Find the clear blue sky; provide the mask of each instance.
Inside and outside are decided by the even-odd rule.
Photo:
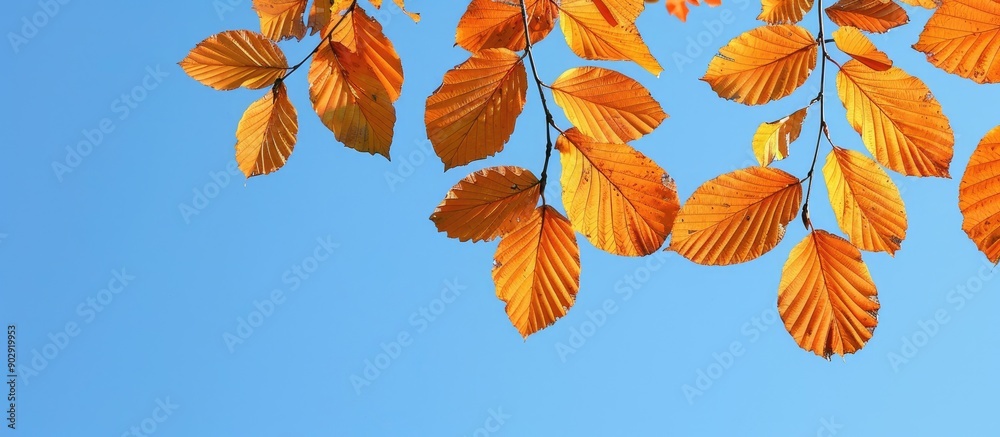
[[[724,268],[699,267],[671,253],[656,259],[621,258],[602,253],[581,238],[582,286],[575,307],[560,322],[524,341],[510,324],[489,276],[496,243],[464,244],[438,233],[428,217],[450,186],[470,172],[493,165],[520,165],[540,172],[544,145],[543,120],[534,91],[509,145],[497,157],[447,172],[425,142],[423,100],[437,87],[444,72],[469,55],[453,45],[454,28],[467,3],[410,0],[409,7],[424,16],[416,25],[391,7],[381,17],[404,62],[406,76],[390,162],[346,149],[323,127],[309,105],[304,73],[287,82],[300,119],[299,143],[284,170],[246,182],[232,173],[234,130],[243,111],[262,91],[218,92],[194,82],[175,65],[197,42],[221,30],[259,27],[249,1],[232,0],[236,10],[219,15],[212,2],[67,2],[24,44],[0,50],[7,73],[1,194],[7,212],[0,216],[0,324],[16,324],[19,372],[16,434],[5,428],[0,436],[120,436],[145,427],[158,435],[318,436],[323,435],[825,435],[987,435],[994,426],[999,341],[997,282],[962,229],[957,204],[957,183],[976,142],[1000,120],[995,110],[1000,91],[934,70],[911,46],[929,13],[907,7],[914,23],[873,39],[900,66],[929,83],[958,135],[951,179],[898,178],[909,215],[909,233],[898,256],[865,253],[882,305],[876,335],[861,353],[828,362],[800,349],[774,317],[780,270],[790,250],[806,233],[796,220],[777,249],[752,263]],[[572,57],[557,31],[539,46],[540,75],[549,81],[571,66],[600,64],[623,71],[646,84],[670,116],[656,132],[633,144],[675,177],[683,200],[704,180],[752,164],[749,142],[758,123],[781,118],[809,101],[818,76],[788,99],[752,108],[719,99],[700,78],[715,49],[757,23],[758,2],[728,0],[720,8],[695,8],[684,25],[656,4],[640,18],[640,29],[666,71],[657,79],[633,64],[586,62]],[[781,167],[800,176],[806,173],[817,122],[811,113],[802,137]],[[43,7],[28,1],[9,4],[0,31],[17,33]],[[842,105],[833,99],[828,114],[835,142],[862,149],[860,138],[845,124]],[[812,216],[815,226],[838,232],[822,184],[817,185]],[[52,166],[89,135],[99,145],[57,176]],[[556,352],[582,329],[589,335],[570,355]],[[311,48],[311,43],[282,45],[295,62]],[[615,310],[595,332],[588,323],[606,305]],[[367,360],[386,368],[365,375]],[[706,388],[689,400],[683,387]],[[947,321],[936,328],[925,322],[937,315]],[[893,366],[890,353],[912,355]],[[922,345],[914,351],[904,348],[904,338]],[[958,286],[981,290],[963,298]],[[184,217],[182,204],[199,212]]]

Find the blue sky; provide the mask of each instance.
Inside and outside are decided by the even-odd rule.
[[[722,268],[697,266],[671,253],[643,259],[609,256],[581,240],[582,286],[575,307],[555,325],[523,341],[511,325],[489,277],[495,243],[463,244],[438,233],[428,216],[450,187],[469,172],[495,165],[521,165],[539,174],[544,152],[543,117],[533,90],[510,144],[496,157],[445,173],[428,145],[422,122],[424,100],[440,83],[442,74],[469,55],[451,44],[465,2],[409,1],[424,19],[416,25],[390,5],[378,16],[402,57],[406,74],[391,161],[345,149],[310,109],[304,71],[287,80],[301,122],[298,144],[285,169],[247,182],[234,170],[234,131],[243,111],[262,91],[217,92],[188,78],[176,64],[196,43],[220,30],[258,27],[249,1],[90,3],[63,1],[11,3],[0,27],[30,37],[1,49],[7,80],[5,160],[0,161],[5,213],[0,218],[1,322],[15,325],[18,352],[17,433],[24,436],[129,435],[133,427],[157,435],[313,436],[318,435],[699,435],[987,435],[1000,382],[995,364],[1000,344],[995,314],[1000,304],[992,269],[961,230],[956,186],[977,140],[1000,121],[992,109],[1000,90],[943,73],[910,48],[929,12],[907,7],[913,23],[872,40],[900,66],[929,84],[958,135],[951,179],[894,178],[901,186],[910,221],[907,238],[897,256],[864,253],[883,303],[875,336],[862,352],[828,362],[798,348],[776,317],[777,282],[788,252],[806,233],[796,220],[776,250],[749,264]],[[699,79],[716,48],[755,25],[760,4],[746,0],[695,9],[683,25],[656,4],[639,19],[640,30],[666,71],[657,79],[634,64],[585,62],[572,56],[557,31],[538,46],[540,75],[549,82],[570,66],[603,65],[644,82],[670,116],[657,131],[633,144],[675,177],[682,200],[706,179],[753,164],[749,143],[757,124],[785,116],[812,99],[818,75],[792,96],[760,108],[721,100]],[[807,172],[817,121],[810,113],[801,140],[779,167],[800,176]],[[832,98],[827,115],[837,145],[863,150],[859,136],[845,123],[843,106]],[[837,232],[822,183],[815,186],[812,220],[817,227]],[[83,157],[67,156],[67,150],[85,139],[97,144]],[[313,47],[282,43],[295,62]],[[39,13],[46,23],[31,33],[24,23]]]

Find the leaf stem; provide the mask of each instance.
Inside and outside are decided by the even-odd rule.
[[[323,38],[321,38],[316,47],[299,62],[293,66],[288,68],[288,71],[278,80],[284,80],[302,66],[307,61],[313,57],[320,49],[325,41],[329,39],[347,16],[353,12],[357,5],[357,0],[353,0],[350,6],[340,16],[338,20],[330,29]]]
[[[830,136],[828,127],[825,117],[825,96],[824,92],[826,80],[826,69],[827,61],[834,61],[827,53],[826,47],[826,43],[831,41],[824,38],[823,0],[817,0],[816,11],[819,28],[817,38],[821,53],[820,59],[821,63],[820,70],[820,84],[819,91],[813,102],[819,101],[820,120],[816,143],[809,171],[806,177],[808,181],[806,194],[801,215],[803,224],[808,231],[813,229],[809,213],[809,204],[815,169],[823,137],[825,136],[833,147],[833,142]]]
[[[538,73],[532,50],[533,44],[530,37],[528,13],[525,0],[519,0],[524,28],[525,49],[540,98],[543,109],[545,113],[546,123],[546,144],[545,157],[543,167],[539,181],[542,204],[546,206],[545,192],[547,180],[547,172],[553,148],[553,144],[550,127],[562,132],[555,124],[553,116],[549,109],[543,89],[549,87],[541,79]]]

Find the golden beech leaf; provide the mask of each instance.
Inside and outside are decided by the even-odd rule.
[[[809,31],[797,25],[762,26],[746,32],[730,41],[711,61],[703,78],[720,97],[749,105],[761,104],[787,96],[804,83],[814,68],[817,60],[817,42]]]
[[[388,160],[396,116],[389,94],[359,53],[353,52],[339,42],[324,42],[314,56],[308,73],[310,96],[314,109],[322,121],[344,145],[359,151],[384,155]]]
[[[848,121],[861,136],[865,145],[879,163],[899,173],[914,176],[932,176],[949,177],[948,169],[953,155],[954,135],[947,119],[942,112],[941,106],[924,83],[896,67],[881,72],[875,71],[855,60],[849,60],[841,68],[837,76],[837,87],[839,96],[845,107]]]
[[[420,22],[420,14],[407,11],[404,4],[404,0],[394,0],[394,3],[410,18],[415,22]],[[369,0],[370,3],[377,9],[381,8],[382,0]]]
[[[814,230],[793,248],[783,268],[778,295],[778,311],[786,328],[800,347],[827,359],[834,354],[844,355],[859,351],[871,337],[877,323],[877,313],[880,307],[877,297],[877,291],[867,267],[862,260],[860,251],[846,240],[822,230]]]
[[[745,262],[757,258],[774,248],[784,236],[786,225],[798,215],[802,194],[802,189],[798,178],[779,169],[760,167],[751,167],[722,175],[700,186],[681,208],[675,221],[670,249],[696,263],[706,265],[727,265]]]
[[[940,6],[944,3],[943,0],[899,0],[905,3],[914,6],[922,7],[928,9],[932,9],[936,8]]]
[[[667,117],[658,102],[652,98],[649,91],[638,82],[618,72],[597,67],[583,67],[566,70],[551,86],[553,96],[556,103],[563,108],[569,121],[584,134],[601,142],[622,143],[640,138],[654,130]]]
[[[575,54],[585,59],[598,60],[632,60],[657,77],[663,70],[642,39],[634,22],[644,7],[643,0],[602,0],[615,19],[616,25],[611,25],[602,12],[593,0],[563,0],[559,6],[561,19],[560,24],[562,31],[569,46]]]
[[[513,132],[516,120],[523,109],[526,99],[527,77],[522,58],[510,49],[484,49],[474,54],[466,61],[446,73],[442,85],[426,100],[425,121],[427,134],[435,150],[447,169],[485,158],[501,151]]]
[[[928,20],[916,43],[913,48],[926,54],[928,62],[950,73],[967,78],[979,83],[1000,83],[1000,63],[997,58],[1000,47],[1000,3],[995,1],[973,0],[950,0],[943,3]]]
[[[568,220],[550,206],[546,205],[534,209],[528,218],[518,227],[502,238],[497,248],[492,275],[496,288],[498,298],[506,302],[506,311],[512,323],[524,338],[550,325],[563,316],[574,303],[579,287],[580,264],[579,249],[574,232]]]
[[[666,7],[669,14],[677,17],[683,22],[685,22],[689,9],[687,3],[696,6],[700,5],[700,0],[666,0]],[[713,7],[721,5],[721,0],[704,0],[709,6]]]
[[[875,0],[840,0],[826,9],[827,16],[839,26],[852,26],[868,32],[883,33],[891,29],[906,24],[910,20],[905,10],[893,1]]]
[[[503,166],[484,169],[471,174],[454,186],[435,210],[430,218],[441,232],[446,232],[449,237],[465,241],[487,241],[505,235],[519,225],[533,210],[540,196],[539,181],[529,170],[512,166]]]
[[[888,69],[892,66],[892,62],[884,52],[879,51],[869,39],[856,28],[848,26],[844,26],[837,29],[832,35],[836,46],[842,51],[861,63],[876,71],[883,71]]]
[[[314,0],[310,10],[307,27],[310,29],[310,34],[314,34],[327,28],[331,21],[331,18],[340,14],[349,8],[353,0]]]
[[[995,200],[1000,197],[1000,125],[989,131],[980,142],[971,157],[959,186],[959,207],[963,217],[963,229],[969,237],[994,265],[1000,261],[1000,203]]]
[[[179,64],[189,76],[206,85],[218,90],[232,90],[242,86],[251,89],[259,89],[273,85],[275,81],[283,76],[288,68],[287,60],[279,47],[262,35],[255,32],[243,30],[233,30],[220,33],[206,39],[198,44]]]
[[[394,103],[401,94],[403,82],[403,71],[400,59],[390,40],[384,35],[381,24],[369,16],[360,8],[354,8],[351,12],[344,16],[339,24],[334,20],[335,29],[327,29],[324,34],[330,33],[330,39],[341,43],[351,51],[359,53],[371,70],[382,84]]]
[[[859,152],[835,147],[828,156],[823,171],[826,181],[831,204],[840,227],[854,245],[863,250],[872,251],[884,251],[892,255],[898,250],[906,234],[907,220],[904,204],[899,191],[886,172],[875,162]]]
[[[489,48],[505,48],[516,51],[524,50],[526,45],[523,20],[518,1],[472,0],[459,22],[456,33],[456,41],[458,45],[473,53]],[[553,30],[558,14],[558,7],[550,0],[526,0],[525,4],[529,15],[530,36],[532,43],[540,42]]]
[[[679,207],[676,189],[672,178],[652,160],[625,144],[609,144],[596,141],[583,135],[575,128],[571,128],[557,139],[556,146],[560,153],[562,167],[561,184],[563,188],[563,202],[574,229],[584,234],[593,245],[612,254],[628,256],[641,256],[651,254],[661,247],[670,231]]]
[[[308,0],[253,0],[253,8],[257,11],[261,24],[261,33],[270,39],[276,41],[293,38],[300,40],[306,35],[306,27],[304,21],[304,15]]]
[[[762,10],[757,19],[772,24],[793,24],[802,20],[805,15],[812,9],[815,0],[762,0]]]
[[[799,137],[807,112],[808,107],[802,108],[787,116],[777,120],[760,124],[754,136],[752,143],[753,152],[759,163],[765,167],[775,160],[785,159],[789,153],[788,146]]]
[[[248,178],[259,175],[265,175],[278,170],[283,166],[292,152],[296,139],[298,128],[296,111],[288,97],[283,83],[279,83],[267,95],[251,104],[245,112],[237,127],[236,160],[239,167]]]

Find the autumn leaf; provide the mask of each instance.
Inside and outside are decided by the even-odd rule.
[[[540,196],[539,181],[529,170],[518,167],[506,166],[483,169],[471,174],[454,186],[447,194],[445,198],[430,217],[440,232],[445,232],[450,237],[465,241],[487,241],[506,234],[519,225],[533,210]]]
[[[524,338],[550,325],[563,316],[574,303],[579,287],[580,264],[579,251],[574,232],[568,220],[550,206],[545,205],[533,210],[530,216],[517,228],[502,238],[497,249],[492,274],[498,298],[506,302],[506,311],[512,323]]]
[[[442,85],[426,100],[425,122],[428,138],[447,169],[485,158],[501,151],[513,132],[516,120],[526,102],[527,76],[521,57],[507,49],[487,49],[474,54],[466,61],[445,74]]]
[[[287,60],[279,47],[262,35],[251,31],[235,30],[217,34],[199,43],[179,64],[189,76],[206,85],[218,90],[231,90],[242,86],[251,89],[259,89],[273,85],[275,81],[283,76],[288,68]]]
[[[876,71],[883,71],[888,69],[892,66],[892,62],[885,53],[879,51],[869,39],[856,28],[846,26],[841,27],[834,31],[832,36],[837,47],[842,51],[861,63]]]
[[[338,16],[353,4],[353,0],[314,0],[310,9],[307,27],[310,31],[310,34],[314,34],[327,28],[330,23],[333,16]]]
[[[526,46],[523,19],[518,1],[472,0],[459,22],[456,33],[456,41],[458,45],[473,53],[489,48],[505,48],[515,51],[524,50]],[[526,0],[529,22],[531,43],[536,43],[542,40],[553,30],[558,14],[558,6],[550,0]]]
[[[304,21],[304,15],[308,0],[253,0],[253,7],[258,13],[261,24],[261,33],[274,41],[280,41],[286,39],[295,38],[300,40],[306,35],[306,27]]]
[[[807,108],[802,108],[787,116],[775,121],[760,124],[754,136],[752,143],[754,154],[760,164],[765,167],[775,160],[785,159],[789,153],[788,146],[799,137],[807,112]]]
[[[563,202],[574,229],[583,234],[593,245],[614,255],[639,256],[651,254],[661,247],[670,231],[679,207],[675,184],[668,174],[654,162],[628,145],[603,143],[585,136],[572,127],[557,139],[556,147],[559,151],[563,170],[560,182],[563,189]]]
[[[685,22],[689,9],[687,3],[696,6],[700,5],[700,0],[666,0],[666,7],[669,14],[677,17],[683,22]],[[704,2],[712,7],[721,5],[721,0],[704,0]]]
[[[811,231],[798,245],[793,248],[783,268],[778,296],[778,311],[786,328],[800,347],[827,359],[834,354],[844,355],[859,351],[871,337],[877,323],[877,312],[880,307],[877,297],[877,291],[859,251],[846,240],[822,230]]]
[[[817,42],[809,31],[796,25],[762,26],[746,32],[730,41],[711,61],[703,78],[720,97],[749,105],[761,104],[787,96],[804,83],[814,68],[817,60]]]
[[[634,23],[635,19],[644,7],[642,0],[604,0],[614,15],[617,25],[612,25],[605,19],[600,10],[592,0],[563,0],[559,6],[561,19],[560,24],[562,31],[569,46],[575,54],[585,59],[598,60],[632,60],[657,77],[663,69],[650,52]]]
[[[420,22],[420,13],[413,13],[406,10],[404,4],[404,0],[394,0],[394,3],[410,18],[415,22]],[[378,9],[381,8],[382,0],[369,0],[370,3]]]
[[[584,67],[566,70],[551,86],[553,96],[556,103],[563,108],[569,121],[579,128],[580,132],[601,142],[622,143],[637,139],[653,131],[667,116],[645,87],[636,81],[618,72],[596,67]]]
[[[831,204],[841,230],[845,233],[854,245],[863,250],[872,251],[885,251],[892,256],[906,237],[907,219],[904,204],[899,191],[888,175],[878,164],[861,153],[855,151],[834,147],[829,155],[823,168]]]
[[[709,265],[727,265],[745,262],[757,258],[774,248],[784,236],[786,225],[798,215],[802,194],[802,189],[798,178],[781,170],[763,167],[751,167],[722,175],[699,186],[679,211],[674,224],[670,249],[698,264]]]
[[[390,97],[377,76],[370,69],[360,54],[351,51],[340,42],[324,42],[316,53],[311,63],[308,76],[310,96],[314,109],[322,121],[334,134],[337,140],[358,151],[382,155],[388,158],[396,116]]]
[[[914,6],[922,7],[928,9],[933,9],[940,6],[945,2],[942,0],[899,0],[902,2]]]
[[[879,163],[899,173],[914,176],[933,176],[948,177],[948,170],[953,153],[954,136],[947,118],[942,114],[941,106],[923,82],[896,67],[881,72],[875,71],[855,60],[850,60],[842,66],[836,81],[839,96],[847,111],[848,122],[861,134],[863,142]]]
[[[298,128],[296,111],[289,99],[283,83],[279,83],[267,95],[251,104],[245,112],[237,127],[236,160],[239,167],[247,178],[271,173],[278,170],[285,164],[295,145]]]
[[[926,54],[928,62],[950,73],[967,78],[979,83],[1000,83],[1000,63],[997,58],[1000,47],[1000,3],[994,1],[972,0],[950,0],[943,3],[928,20],[916,43],[913,48]]]
[[[910,20],[905,10],[893,1],[873,0],[840,0],[826,9],[827,16],[835,23],[840,26],[852,26],[868,32],[883,33],[891,29],[906,24]]]
[[[1000,204],[997,200],[1000,196],[1000,125],[989,131],[980,142],[971,157],[959,186],[959,208],[963,216],[963,229],[969,237],[994,265],[1000,261]]]
[[[382,84],[383,88],[388,92],[391,101],[395,102],[401,94],[403,82],[403,71],[400,59],[390,40],[384,35],[381,24],[369,16],[360,8],[354,8],[351,12],[344,16],[339,25],[335,22],[336,28],[326,30],[323,34],[330,33],[330,39],[341,43],[351,51],[359,53],[364,61]]]
[[[793,24],[802,20],[805,14],[809,12],[813,6],[814,0],[762,0],[762,10],[757,19],[772,24]]]

